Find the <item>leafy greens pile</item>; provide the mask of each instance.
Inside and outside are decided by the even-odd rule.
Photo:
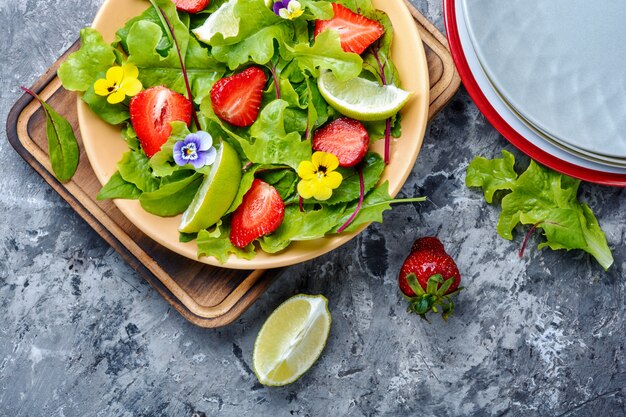
[[[486,201],[491,204],[497,191],[511,191],[502,200],[502,208],[497,227],[498,234],[507,240],[513,240],[512,230],[520,223],[542,229],[547,241],[540,244],[538,248],[549,247],[554,250],[561,249],[581,249],[592,255],[606,271],[614,261],[605,236],[589,206],[579,202],[577,198],[580,181],[543,167],[531,160],[529,167],[519,176],[514,169],[515,159],[512,153],[502,150],[503,158],[490,160],[480,157],[475,158],[467,168],[466,185],[472,187],[482,187]]]
[[[340,0],[336,2],[379,22],[385,27],[385,34],[361,56],[343,51],[337,32],[327,30],[313,40],[312,30],[315,19],[330,19],[334,14],[328,1],[300,0],[305,12],[298,20],[285,20],[276,15],[264,0],[214,0],[207,10],[195,15],[177,11],[171,0],[155,0],[155,4],[169,20],[186,67],[201,129],[210,132],[216,142],[227,141],[237,150],[245,167],[238,194],[226,215],[213,229],[201,231],[198,235],[181,235],[182,242],[197,238],[198,255],[214,256],[224,263],[231,253],[249,259],[255,255],[253,243],[240,251],[229,242],[229,214],[235,210],[257,176],[278,189],[286,205],[285,220],[277,231],[260,239],[260,248],[269,253],[280,252],[293,241],[319,238],[334,232],[353,214],[360,196],[359,178],[355,168],[339,169],[345,180],[328,201],[303,201],[304,211],[300,210],[296,188],[298,177],[295,171],[300,161],[312,159],[311,137],[314,130],[340,115],[324,101],[315,82],[321,71],[330,70],[340,81],[359,76],[385,84],[399,84],[398,72],[389,58],[392,33],[391,22],[385,13],[374,9],[370,0]],[[184,95],[186,88],[175,43],[162,16],[155,7],[150,7],[117,30],[115,41],[108,45],[96,30],[88,28],[81,30],[81,48],[64,62],[58,72],[65,89],[82,92],[82,100],[106,122],[119,126],[129,149],[118,163],[118,170],[98,194],[99,199],[138,199],[145,211],[162,216],[178,215],[187,208],[210,167],[195,170],[189,165],[182,167],[172,162],[173,145],[191,132],[184,123],[174,122],[171,137],[157,154],[150,159],[143,152],[129,119],[128,101],[111,105],[107,99],[94,93],[94,82],[103,76],[111,66],[132,63],[139,69],[139,79],[145,88],[161,84]],[[264,95],[259,117],[250,128],[238,128],[225,123],[214,114],[209,95],[211,88],[216,81],[253,64],[265,67],[272,76]],[[389,196],[387,183],[377,185],[386,164],[379,155],[370,152],[361,165],[365,186],[365,195],[361,210],[346,231],[353,231],[365,222],[382,221],[382,214],[395,201]],[[399,114],[388,120],[364,123],[372,141],[400,135]],[[208,20],[213,23],[210,32],[203,34],[206,44],[197,39],[193,32]]]

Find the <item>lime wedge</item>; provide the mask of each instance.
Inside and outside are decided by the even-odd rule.
[[[320,355],[326,343],[330,329],[331,317],[328,307],[328,300],[322,296],[313,296],[300,294],[289,299],[279,306],[270,316],[261,328],[255,342],[252,361],[254,371],[259,381],[264,385],[281,386],[294,382],[311,367]]]
[[[239,32],[239,28],[240,18],[236,17],[234,13],[234,8],[236,1],[230,0],[219,7],[214,13],[210,14],[208,18],[203,24],[192,31],[200,41],[209,44],[214,36],[220,34],[224,40],[225,39],[237,36]]]
[[[179,232],[194,233],[212,226],[224,215],[232,203],[238,191],[241,180],[241,163],[238,155],[234,148],[226,142],[223,142],[217,152],[216,159],[209,174],[205,178],[189,206],[182,216]]]
[[[329,104],[339,112],[346,116],[363,121],[369,121],[384,120],[398,112],[410,99],[412,93],[391,85],[383,86],[375,82],[362,78],[357,77],[344,82],[339,82],[331,71],[327,71],[322,73],[318,79],[318,86],[322,95]]]

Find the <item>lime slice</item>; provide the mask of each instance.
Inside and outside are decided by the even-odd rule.
[[[236,17],[234,11],[235,1],[230,0],[219,7],[214,13],[210,14],[208,18],[203,24],[192,31],[200,41],[208,44],[216,34],[220,34],[224,40],[225,39],[237,36],[239,32],[239,28],[240,18]]]
[[[346,116],[363,121],[374,121],[387,119],[399,111],[411,97],[412,93],[391,85],[383,86],[375,82],[362,78],[357,77],[344,82],[339,82],[331,71],[327,71],[322,73],[318,79],[318,86],[322,95],[329,104],[339,112]]]
[[[331,317],[328,307],[328,300],[323,296],[313,296],[300,294],[289,299],[279,306],[270,316],[262,327],[256,339],[253,354],[253,368],[258,379],[263,385],[280,386],[294,382],[311,367],[320,355],[326,343],[330,329]]]
[[[179,232],[194,233],[212,226],[224,215],[232,203],[238,191],[241,180],[241,163],[237,152],[227,142],[223,142],[217,152],[216,159],[209,174],[205,178],[189,206],[182,216]]]

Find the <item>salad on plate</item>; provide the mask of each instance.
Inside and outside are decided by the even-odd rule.
[[[98,198],[136,200],[146,212],[163,217],[180,216],[178,229],[180,242],[196,241],[198,256],[213,257],[224,264],[232,256],[251,260],[259,250],[271,255],[286,250],[293,242],[315,240],[329,235],[353,232],[373,221],[382,222],[382,214],[397,202],[417,202],[424,198],[396,200],[390,196],[388,183],[380,180],[390,159],[392,139],[401,136],[400,109],[411,99],[412,93],[401,88],[398,71],[391,60],[393,29],[389,17],[366,0],[279,0],[150,0],[144,12],[129,20],[115,32],[115,40],[108,44],[97,30],[88,27],[81,31],[81,47],[60,66],[58,73],[65,89],[82,92],[82,101],[105,122],[119,128],[128,149],[117,163],[117,169],[98,193]],[[380,155],[369,146],[378,141],[384,142]]]

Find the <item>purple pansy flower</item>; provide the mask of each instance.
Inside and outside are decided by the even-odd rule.
[[[212,136],[208,132],[202,131],[188,134],[183,141],[179,141],[175,143],[173,151],[174,160],[178,166],[184,166],[190,163],[195,169],[199,169],[207,165],[213,164],[216,158],[217,151],[213,146]]]
[[[274,2],[273,6],[273,10],[275,14],[285,19],[293,20],[297,18],[302,15],[304,11],[300,3],[296,0],[279,0]]]

